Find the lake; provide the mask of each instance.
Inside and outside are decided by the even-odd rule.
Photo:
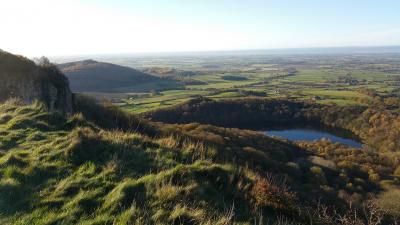
[[[291,129],[275,130],[273,130],[261,131],[268,136],[274,136],[287,139],[293,141],[312,141],[319,140],[323,138],[328,139],[332,142],[334,143],[338,142],[349,146],[359,148],[363,145],[359,142],[349,138],[343,137],[338,136],[327,131],[323,131],[314,129],[307,129],[293,128]]]

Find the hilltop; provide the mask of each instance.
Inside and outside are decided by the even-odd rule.
[[[77,92],[141,92],[162,89],[171,86],[177,86],[176,82],[160,78],[131,68],[109,63],[99,62],[92,60],[85,60],[81,61],[59,64],[58,68],[68,77],[72,91]]]

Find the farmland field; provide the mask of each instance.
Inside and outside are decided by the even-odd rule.
[[[137,113],[141,113],[178,104],[200,96],[216,99],[229,99],[254,97],[275,98],[286,98],[311,101],[323,104],[352,105],[368,105],[373,99],[373,95],[388,96],[398,96],[400,92],[400,54],[396,53],[366,54],[309,54],[275,55],[262,54],[226,55],[212,55],[144,56],[96,58],[96,60],[109,62],[138,69],[150,74],[173,80],[179,85],[164,86],[161,90],[157,87],[161,85],[151,83],[155,91],[139,93],[111,93],[90,93],[98,97],[110,99],[125,110]],[[150,85],[147,90],[151,89]]]

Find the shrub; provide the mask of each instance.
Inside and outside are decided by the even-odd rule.
[[[400,220],[400,190],[396,188],[393,188],[386,191],[379,195],[378,200],[378,205],[383,208],[383,209],[388,211],[388,212],[394,216],[398,217]]]
[[[326,184],[327,182],[324,171],[319,167],[318,166],[314,166],[310,168],[310,177],[312,180],[314,182],[321,185]]]
[[[371,170],[368,172],[369,180],[376,183],[380,181],[380,177],[378,173],[377,173],[372,170]]]
[[[394,174],[394,175],[400,177],[400,166],[399,166],[395,169]]]
[[[295,209],[295,205],[296,197],[294,193],[288,190],[288,188],[284,184],[278,185],[274,177],[270,176],[266,179],[261,178],[256,181],[252,189],[251,193],[254,199],[256,208],[271,208],[276,210],[289,212]]]

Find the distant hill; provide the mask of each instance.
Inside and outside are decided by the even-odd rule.
[[[38,66],[32,61],[24,57],[11,54],[0,50],[0,102],[3,102],[11,98],[16,98],[26,103],[31,103],[35,101],[43,102],[51,111],[72,112],[72,94],[69,88],[67,78],[53,65],[44,57]]]
[[[152,90],[156,90],[165,89],[172,86],[176,87],[177,83],[173,81],[153,76],[131,68],[109,63],[99,62],[92,60],[83,60],[85,61],[80,61],[61,64],[57,65],[60,69],[69,79],[71,89],[75,92],[144,92]]]

